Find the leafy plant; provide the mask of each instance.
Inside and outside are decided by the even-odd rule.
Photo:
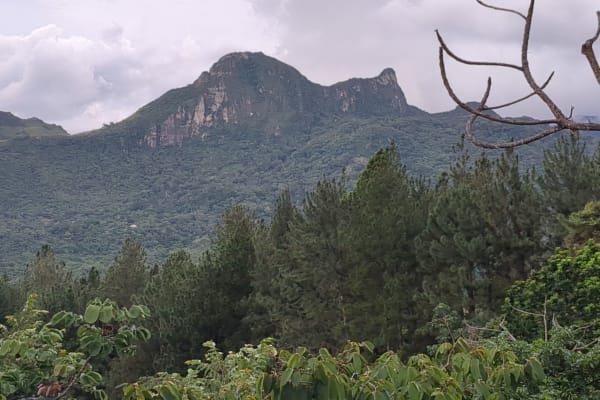
[[[149,340],[149,331],[137,324],[150,316],[146,306],[134,305],[129,308],[120,308],[110,300],[95,300],[89,303],[83,315],[62,311],[55,314],[48,322],[43,322],[47,312],[36,308],[37,295],[30,295],[21,312],[7,318],[7,326],[0,325],[0,399],[9,399],[32,394],[70,398],[74,392],[86,392],[99,399],[107,399],[103,387],[103,378],[94,364],[106,358],[133,353],[136,342]]]
[[[514,352],[502,350],[496,346],[471,346],[462,338],[453,343],[445,343],[439,347],[434,358],[421,354],[413,356],[405,364],[395,352],[387,352],[373,360],[373,345],[367,342],[359,343],[349,342],[339,354],[333,355],[323,348],[314,356],[303,347],[292,352],[276,350],[271,340],[265,340],[255,347],[248,345],[236,353],[222,354],[215,347],[214,342],[206,342],[208,350],[205,361],[196,360],[188,361],[189,369],[187,375],[162,373],[125,386],[124,399],[145,399],[158,398],[166,400],[193,399],[197,400],[210,399],[340,399],[404,399],[411,400],[508,399],[527,394],[546,378],[539,360],[533,357],[519,363]]]

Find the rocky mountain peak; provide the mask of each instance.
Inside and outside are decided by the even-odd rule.
[[[322,116],[351,114],[362,115],[387,115],[402,116],[421,111],[409,105],[398,83],[394,69],[387,68],[374,78],[354,78],[328,86],[313,83],[293,67],[260,52],[236,52],[221,57],[209,70],[202,73],[191,86],[171,91],[142,109],[148,116],[145,120],[154,121],[150,125],[137,131],[146,130],[143,141],[151,147],[176,144],[191,136],[207,137],[212,129],[235,126],[249,128],[273,135],[284,135],[293,121],[305,120],[311,121]],[[171,108],[168,114],[164,113],[164,104]]]

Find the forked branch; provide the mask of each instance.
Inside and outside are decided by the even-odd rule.
[[[565,114],[545,91],[555,73],[553,71],[542,85],[538,84],[531,71],[528,58],[530,36],[534,10],[535,0],[530,0],[527,15],[515,10],[491,5],[480,0],[476,0],[481,6],[495,10],[514,14],[525,20],[521,48],[521,65],[492,61],[482,61],[468,60],[458,56],[451,50],[437,30],[436,34],[439,44],[439,66],[444,85],[449,95],[458,106],[472,114],[466,125],[466,136],[477,146],[494,149],[503,148],[511,148],[530,143],[564,130],[568,130],[572,132],[585,131],[600,131],[600,123],[585,123],[573,121],[571,108],[569,115]],[[492,79],[488,78],[487,85],[479,105],[475,108],[460,99],[452,87],[448,78],[445,62],[445,55],[462,64],[476,66],[482,66],[506,68],[516,70],[522,73],[526,82],[531,89],[530,93],[510,102],[493,106],[488,106],[487,101],[491,92],[492,84]],[[484,142],[477,139],[473,133],[473,125],[478,118],[482,118],[492,121],[511,125],[528,126],[545,126],[545,129],[523,139],[506,142]],[[551,113],[554,118],[543,120],[527,120],[502,117],[489,111],[506,108],[522,102],[532,97],[537,97],[543,102]],[[597,11],[598,25],[595,35],[584,43],[582,47],[582,52],[586,57],[597,80],[600,84],[600,66],[594,53],[593,46],[600,36],[600,11]]]
[[[593,73],[598,83],[600,84],[600,67],[599,65],[593,49],[593,46],[600,36],[600,11],[597,11],[597,29],[595,35],[591,38],[586,41],[582,46],[581,52],[585,56],[589,63]]]

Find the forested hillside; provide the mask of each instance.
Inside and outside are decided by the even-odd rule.
[[[310,399],[315,398],[498,399],[597,398],[600,393],[597,376],[600,289],[597,283],[600,251],[593,239],[598,238],[599,154],[590,156],[576,139],[564,138],[544,155],[543,172],[524,168],[512,152],[493,159],[459,150],[457,161],[434,182],[409,174],[394,145],[383,148],[372,157],[354,185],[326,178],[310,189],[300,207],[295,205],[286,189],[275,200],[267,223],[241,204],[228,209],[220,219],[208,250],[197,258],[184,250],[175,251],[158,265],[148,265],[143,245],[126,239],[105,275],[92,268],[80,277],[67,270],[50,246],[42,246],[19,281],[2,281],[0,304],[2,316],[17,312],[30,294],[37,293],[23,312],[6,320],[10,327],[2,333],[0,391],[9,398],[31,392],[37,383],[61,385],[61,390],[89,392],[109,391],[111,398],[253,398]],[[28,370],[24,359],[13,356],[32,352],[46,350],[46,362]],[[143,317],[147,331],[136,332],[129,320]],[[63,346],[71,352],[82,351],[84,356],[57,357]],[[36,343],[56,331],[58,335],[40,349]],[[35,307],[59,313],[50,320]],[[118,304],[97,301],[89,303],[93,298],[110,298]],[[139,341],[135,355],[126,356],[134,342]],[[26,327],[34,327],[35,336],[23,335]],[[138,382],[118,389],[120,382]],[[79,325],[77,332],[61,329]],[[159,371],[172,371],[148,378]]]
[[[424,114],[418,117],[354,117],[324,118],[308,127],[296,126],[279,136],[266,135],[263,130],[215,129],[207,139],[189,138],[180,146],[163,146],[153,149],[141,145],[125,132],[120,136],[105,134],[33,140],[15,140],[0,144],[0,168],[3,172],[3,183],[0,187],[3,222],[0,226],[0,268],[11,275],[21,274],[26,263],[42,244],[50,244],[70,266],[107,266],[119,242],[127,238],[138,240],[146,246],[150,260],[157,263],[175,248],[185,248],[197,255],[209,245],[212,228],[226,208],[240,204],[255,210],[258,216],[269,218],[273,200],[281,189],[289,187],[295,203],[301,202],[304,195],[319,179],[346,176],[349,182],[354,182],[370,157],[381,147],[394,142],[411,173],[435,179],[455,157],[452,147],[458,142],[466,116],[461,110],[442,114]],[[542,148],[521,152],[526,164],[541,164]],[[516,135],[518,131],[490,126],[490,134],[500,138]]]

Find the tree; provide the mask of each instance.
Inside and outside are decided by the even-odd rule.
[[[301,217],[295,219],[289,225],[284,257],[280,259],[281,265],[277,278],[278,294],[281,303],[273,312],[272,317],[275,321],[283,343],[288,346],[302,343],[311,348],[325,346],[336,348],[344,343],[347,338],[345,310],[348,300],[344,298],[343,286],[347,279],[347,270],[345,259],[347,253],[342,229],[346,216],[344,201],[346,190],[342,182],[324,180],[318,183],[315,191],[307,194],[303,205]]]
[[[141,294],[145,286],[148,275],[147,268],[145,262],[145,252],[141,244],[130,239],[126,239],[123,243],[121,248],[113,263],[108,270],[100,290],[103,296],[110,298],[122,306],[128,306],[132,304],[132,296]]]
[[[17,295],[17,287],[9,281],[7,276],[4,275],[0,277],[0,324],[4,323],[6,316],[15,312],[17,307],[16,301],[18,296]]]
[[[396,146],[392,145],[378,151],[371,159],[359,178],[354,191],[347,198],[347,219],[343,230],[347,251],[348,276],[344,285],[344,294],[347,305],[346,317],[348,328],[348,337],[352,340],[371,340],[381,349],[405,349],[414,350],[420,314],[414,300],[417,289],[423,283],[419,270],[414,240],[425,227],[433,196],[428,184],[424,180],[411,178],[401,162]]]
[[[151,277],[140,299],[150,308],[152,315],[150,322],[150,327],[153,332],[153,337],[151,345],[155,347],[155,352],[152,356],[156,367],[163,369],[179,368],[184,360],[195,357],[202,351],[201,343],[207,340],[206,311],[204,307],[204,296],[213,295],[203,279],[199,266],[193,262],[189,253],[179,250],[170,255],[155,275]]]
[[[508,329],[514,334],[524,338],[531,339],[548,336],[548,330],[554,320],[564,326],[575,326],[582,327],[579,333],[580,337],[589,336],[596,339],[600,331],[600,244],[591,241],[571,255],[568,250],[558,250],[541,269],[532,272],[528,279],[517,282],[508,289],[503,309]]]
[[[424,275],[423,298],[433,308],[439,303],[446,303],[463,318],[483,322],[499,309],[504,297],[504,290],[515,280],[526,278],[530,270],[538,265],[540,255],[547,251],[542,214],[541,198],[535,188],[533,175],[520,173],[517,157],[511,153],[505,153],[500,158],[493,161],[483,155],[472,164],[464,154],[451,170],[451,175],[439,184],[436,201],[429,215],[427,226],[420,238],[419,260]]]
[[[41,307],[51,312],[57,312],[61,310],[74,310],[76,307],[76,299],[73,280],[64,263],[58,260],[52,248],[48,245],[43,245],[37,253],[32,263],[27,266],[22,283],[22,287],[25,297],[35,292],[38,296],[38,302]]]
[[[221,223],[217,227],[215,240],[210,250],[200,259],[200,266],[205,289],[203,309],[207,319],[207,337],[227,349],[234,349],[248,342],[251,336],[247,317],[252,289],[251,277],[256,265],[256,253],[254,243],[257,230],[261,229],[262,223],[256,221],[255,215],[243,207],[237,206],[227,210],[224,214]]]
[[[591,157],[584,144],[576,137],[567,138],[563,137],[556,142],[553,149],[545,151],[543,160],[544,172],[540,177],[539,182],[544,198],[544,203],[550,212],[561,215],[565,217],[576,211],[581,210],[586,203],[592,200],[600,200],[600,152]]]
[[[583,209],[570,215],[568,218],[563,220],[562,223],[569,232],[565,238],[565,244],[569,247],[580,247],[590,240],[597,242],[600,242],[600,201],[592,201],[587,203]]]
[[[290,242],[290,232],[292,225],[299,223],[302,218],[299,211],[293,203],[289,190],[284,190],[279,195],[275,202],[271,223],[256,230],[254,241],[256,256],[256,264],[251,276],[252,286],[252,291],[249,312],[246,318],[251,327],[253,339],[259,340],[265,337],[281,337],[281,316],[294,312],[292,307],[286,301],[287,293],[291,288],[284,283],[283,272],[293,268],[289,252]]]
[[[554,73],[549,76],[543,84],[539,84],[532,74],[528,59],[530,34],[533,19],[535,0],[530,0],[528,11],[524,14],[516,10],[486,4],[481,0],[476,0],[480,5],[498,11],[509,12],[523,19],[524,23],[523,37],[521,47],[521,61],[519,65],[502,62],[473,61],[458,57],[447,45],[440,34],[436,29],[436,34],[440,45],[439,50],[439,64],[443,82],[451,98],[462,108],[472,114],[466,125],[466,135],[468,139],[478,146],[495,149],[502,148],[510,148],[530,143],[564,130],[573,132],[584,131],[600,131],[600,124],[589,122],[585,123],[574,121],[571,113],[564,113],[545,91],[546,86],[550,83]],[[505,104],[493,106],[487,105],[492,85],[492,78],[488,78],[486,88],[480,102],[475,108],[467,103],[459,99],[452,87],[447,76],[445,64],[445,54],[460,63],[468,65],[498,67],[516,70],[522,73],[532,92],[527,95]],[[541,127],[541,131],[525,138],[502,143],[484,142],[477,139],[473,132],[473,125],[478,118],[482,118],[497,122],[513,125]],[[542,101],[553,115],[552,119],[542,120],[514,119],[502,117],[490,111],[506,108],[535,96]],[[596,79],[600,85],[600,68],[592,47],[600,35],[600,11],[597,11],[598,27],[593,37],[585,41],[582,47],[582,52],[588,61]]]

